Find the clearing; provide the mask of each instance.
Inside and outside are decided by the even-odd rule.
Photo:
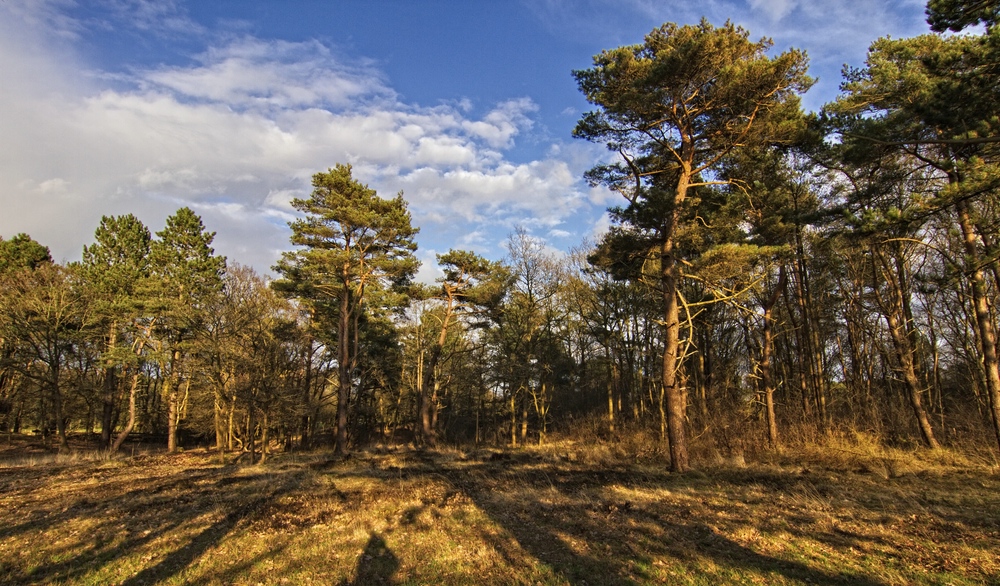
[[[325,453],[280,454],[257,466],[223,464],[218,454],[202,450],[175,455],[147,454],[113,460],[27,457],[0,461],[0,584],[33,584],[607,584],[1000,584],[1000,474],[986,464],[950,464],[940,457],[874,465],[850,458],[809,460],[802,454],[747,466],[716,466],[681,475],[666,473],[661,465],[625,463],[576,455],[572,445],[522,451],[384,450],[359,451],[345,461],[331,461]]]

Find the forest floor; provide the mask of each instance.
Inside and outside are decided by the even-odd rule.
[[[530,584],[852,584],[866,586],[905,584],[1000,584],[1000,473],[995,466],[912,456],[906,459],[814,458],[795,453],[760,463],[701,466],[698,471],[674,475],[655,465],[585,457],[587,449],[566,445],[517,451],[361,450],[342,461],[320,452],[277,454],[261,465],[223,463],[221,455],[201,449],[173,455],[144,454],[115,459],[19,457],[11,440],[0,454],[0,584]]]

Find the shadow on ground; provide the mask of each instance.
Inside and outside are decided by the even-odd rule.
[[[428,454],[423,457],[423,473],[446,478],[452,491],[465,495],[516,540],[517,546],[571,584],[643,584],[671,579],[655,569],[659,560],[668,559],[692,567],[717,567],[720,580],[750,579],[750,575],[802,583],[828,585],[883,586],[877,578],[857,574],[832,574],[803,563],[759,553],[724,536],[688,506],[664,502],[641,504],[629,501],[601,499],[613,487],[625,489],[635,485],[685,488],[700,478],[665,474],[639,475],[630,470],[612,471],[574,470],[526,461],[481,462],[462,465],[441,464]],[[518,564],[523,556],[504,541],[484,535],[510,564]],[[526,494],[542,494],[543,498],[526,498]],[[712,522],[721,511],[712,511]],[[682,575],[676,575],[673,581],[682,581]]]
[[[352,581],[342,580],[338,586],[390,585],[394,583],[394,577],[400,566],[400,561],[388,546],[382,537],[373,533],[358,559],[354,574],[356,578]]]
[[[0,481],[7,475],[17,475],[24,498],[17,506],[26,511],[21,521],[0,528],[0,539],[9,543],[28,542],[45,536],[49,559],[59,560],[24,568],[0,558],[0,584],[34,584],[70,582],[138,555],[146,556],[131,563],[138,570],[129,577],[107,581],[128,586],[159,583],[175,578],[203,554],[264,510],[273,498],[296,488],[306,476],[303,470],[276,475],[269,473],[246,474],[234,467],[177,467],[168,475],[137,478],[120,470],[81,466],[63,474],[59,481],[61,487],[48,487],[52,507],[46,507],[47,502],[32,502],[30,496],[45,484],[46,470],[42,468],[25,471],[0,470]],[[60,535],[71,522],[87,528],[85,536],[76,528],[68,535]],[[150,547],[158,542],[177,546],[157,548],[158,555],[149,555]],[[180,534],[186,537],[178,544]]]
[[[429,568],[434,556],[446,558],[448,544],[456,541],[491,552],[501,570],[496,579],[507,582],[631,585],[651,583],[766,583],[881,586],[921,575],[919,550],[972,543],[971,552],[988,560],[1000,542],[989,535],[1000,535],[1000,481],[990,478],[955,507],[964,478],[903,480],[862,486],[864,494],[849,494],[836,477],[777,470],[731,470],[677,475],[645,468],[612,468],[546,460],[526,454],[461,458],[452,453],[416,452],[387,455],[361,453],[347,461],[307,460],[243,468],[218,465],[210,455],[139,458],[112,466],[82,465],[52,474],[45,467],[0,471],[0,537],[0,583],[191,584],[286,583],[302,580],[345,586],[372,584],[473,583],[487,580],[473,569]],[[928,576],[928,583],[989,581],[970,564]],[[22,551],[37,545],[43,563],[23,561]],[[939,498],[920,491],[928,481],[946,487]],[[475,513],[467,525],[458,516],[448,526],[433,519]],[[878,561],[867,566],[854,563],[868,554]],[[208,557],[229,555],[223,562],[206,564]],[[896,572],[890,580],[879,572],[888,566]],[[880,533],[868,528],[884,525],[889,528]]]

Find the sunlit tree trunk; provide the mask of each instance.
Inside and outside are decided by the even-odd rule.
[[[116,438],[110,449],[110,453],[116,453],[127,438],[134,428],[136,421],[136,397],[141,371],[137,366],[136,371],[133,373],[130,385],[129,398],[129,412],[128,419],[124,427]]]
[[[126,424],[117,437],[110,449],[111,453],[116,453],[132,431],[136,423],[137,411],[137,394],[142,371],[141,364],[136,364],[132,373],[129,394],[129,416]],[[144,336],[139,338],[135,343],[134,352],[137,357],[141,356],[145,347],[147,339],[152,328],[150,324],[146,329]]]
[[[760,382],[764,397],[769,443],[774,450],[779,448],[779,436],[775,410],[774,397],[775,390],[771,374],[771,360],[773,335],[772,330],[772,317],[773,309],[778,300],[785,285],[786,277],[786,271],[783,265],[779,273],[778,282],[774,290],[763,306],[761,355],[759,364]]]
[[[115,398],[117,394],[118,382],[117,369],[113,362],[109,361],[105,366],[102,384],[101,419],[101,446],[110,446],[114,423]],[[116,345],[118,325],[117,321],[113,320],[109,328],[107,347],[108,351],[113,351]]]
[[[662,241],[660,246],[661,278],[664,312],[665,342],[662,371],[666,416],[666,423],[671,459],[671,469],[676,472],[683,472],[690,468],[685,427],[686,407],[685,394],[679,384],[678,375],[680,344],[680,327],[678,293],[678,285],[680,273],[676,257],[674,237],[679,215],[679,207],[683,202],[688,189],[690,167],[680,173],[673,200],[673,208],[661,233]],[[693,149],[693,145],[686,144],[683,148]]]
[[[169,364],[169,373],[164,383],[163,392],[167,400],[167,421],[168,425],[167,434],[168,445],[167,449],[168,453],[175,453],[178,447],[177,440],[179,424],[181,417],[181,401],[179,392],[180,384],[180,375],[179,371],[181,354],[179,350],[173,350]]]
[[[972,292],[976,321],[982,353],[982,360],[985,373],[988,401],[996,440],[1000,448],[1000,361],[997,354],[995,329],[990,316],[987,288],[978,250],[976,237],[971,220],[967,202],[959,198],[956,208],[966,254],[966,266],[970,269],[969,276]]]

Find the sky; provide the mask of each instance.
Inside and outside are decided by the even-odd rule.
[[[862,66],[869,43],[882,36],[907,37],[928,32],[921,0],[270,0],[0,0],[0,237],[24,232],[50,248],[57,262],[78,261],[103,215],[136,214],[155,234],[178,207],[191,207],[215,235],[216,252],[265,274],[290,244],[291,199],[308,197],[312,175],[340,163],[352,164],[354,177],[389,198],[402,191],[417,227],[422,281],[434,280],[436,255],[456,247],[501,259],[507,237],[519,226],[552,250],[565,252],[607,229],[606,207],[620,203],[612,193],[586,185],[582,173],[609,156],[602,147],[571,138],[572,128],[589,106],[577,88],[571,71],[587,68],[602,50],[642,42],[644,35],[665,22],[696,23],[703,17],[718,26],[729,20],[749,30],[752,39],[773,38],[773,55],[792,47],[807,51],[816,85],[802,98],[805,110],[815,110],[836,97],[843,65]]]

